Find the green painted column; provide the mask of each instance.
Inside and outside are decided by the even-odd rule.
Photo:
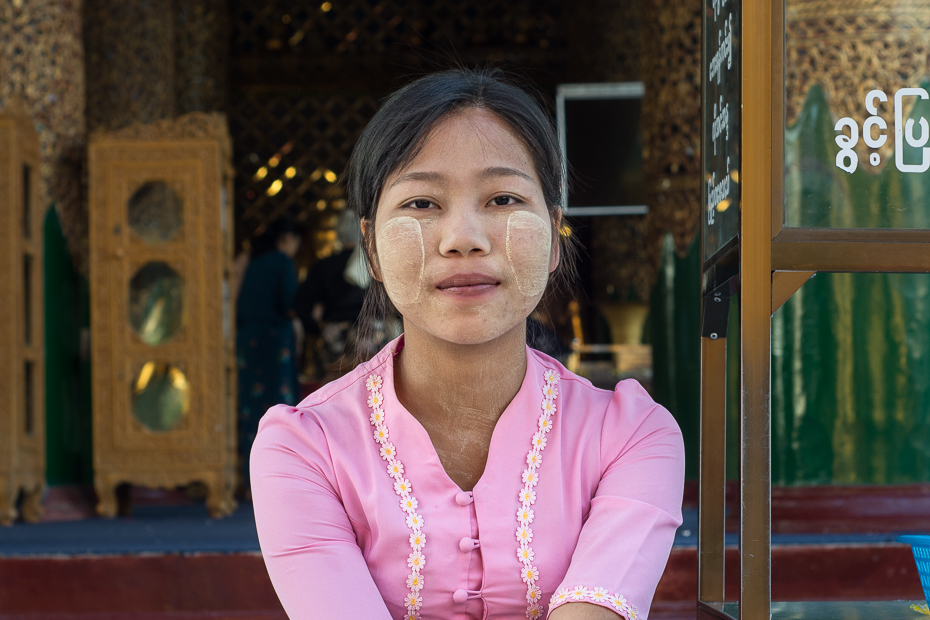
[[[651,340],[653,348],[653,394],[656,400],[670,411],[678,422],[683,432],[686,454],[686,478],[696,479],[698,475],[700,404],[700,262],[699,238],[695,240],[684,259],[677,256],[673,237],[670,233],[665,236],[661,249],[661,260],[656,283],[651,296],[650,321]]]
[[[91,420],[90,399],[89,362],[81,350],[81,331],[89,326],[88,288],[86,279],[75,271],[55,208],[48,210],[44,223],[44,270],[46,369],[46,476],[48,485],[92,484]]]

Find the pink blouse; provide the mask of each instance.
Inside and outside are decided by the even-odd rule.
[[[633,380],[621,381],[613,392],[598,389],[540,352],[527,348],[527,371],[520,390],[494,428],[485,471],[472,492],[464,492],[447,476],[424,427],[398,402],[393,385],[393,358],[399,347],[396,339],[373,359],[309,396],[296,407],[276,406],[263,417],[251,456],[252,488],[256,523],[263,556],[276,591],[290,619],[385,618],[461,619],[542,617],[561,604],[579,600],[604,606],[632,620],[645,620],[680,520],[685,460],[681,433],[674,419]]]

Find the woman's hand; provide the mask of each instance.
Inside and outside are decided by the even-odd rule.
[[[617,620],[623,617],[608,608],[588,603],[576,602],[574,603],[568,603],[559,607],[549,615],[549,620]]]

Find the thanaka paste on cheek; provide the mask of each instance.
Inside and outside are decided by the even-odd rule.
[[[549,263],[551,243],[551,228],[549,223],[533,213],[526,211],[515,211],[509,215],[507,225],[506,248],[507,256],[519,291],[526,297],[536,297],[544,292],[549,276]]]
[[[403,216],[389,220],[376,235],[376,248],[385,288],[390,299],[398,306],[413,304],[418,301],[423,285],[425,262],[425,251],[421,226],[417,219],[407,216]]]

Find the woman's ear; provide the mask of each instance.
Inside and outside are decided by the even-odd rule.
[[[550,251],[549,272],[551,274],[556,270],[560,262],[561,244],[560,240],[562,212],[559,206],[551,217],[553,230]]]
[[[374,230],[370,227],[371,221],[366,218],[360,218],[360,226],[367,259],[367,263],[369,272],[372,278],[382,283],[377,255],[376,244],[374,238]]]

